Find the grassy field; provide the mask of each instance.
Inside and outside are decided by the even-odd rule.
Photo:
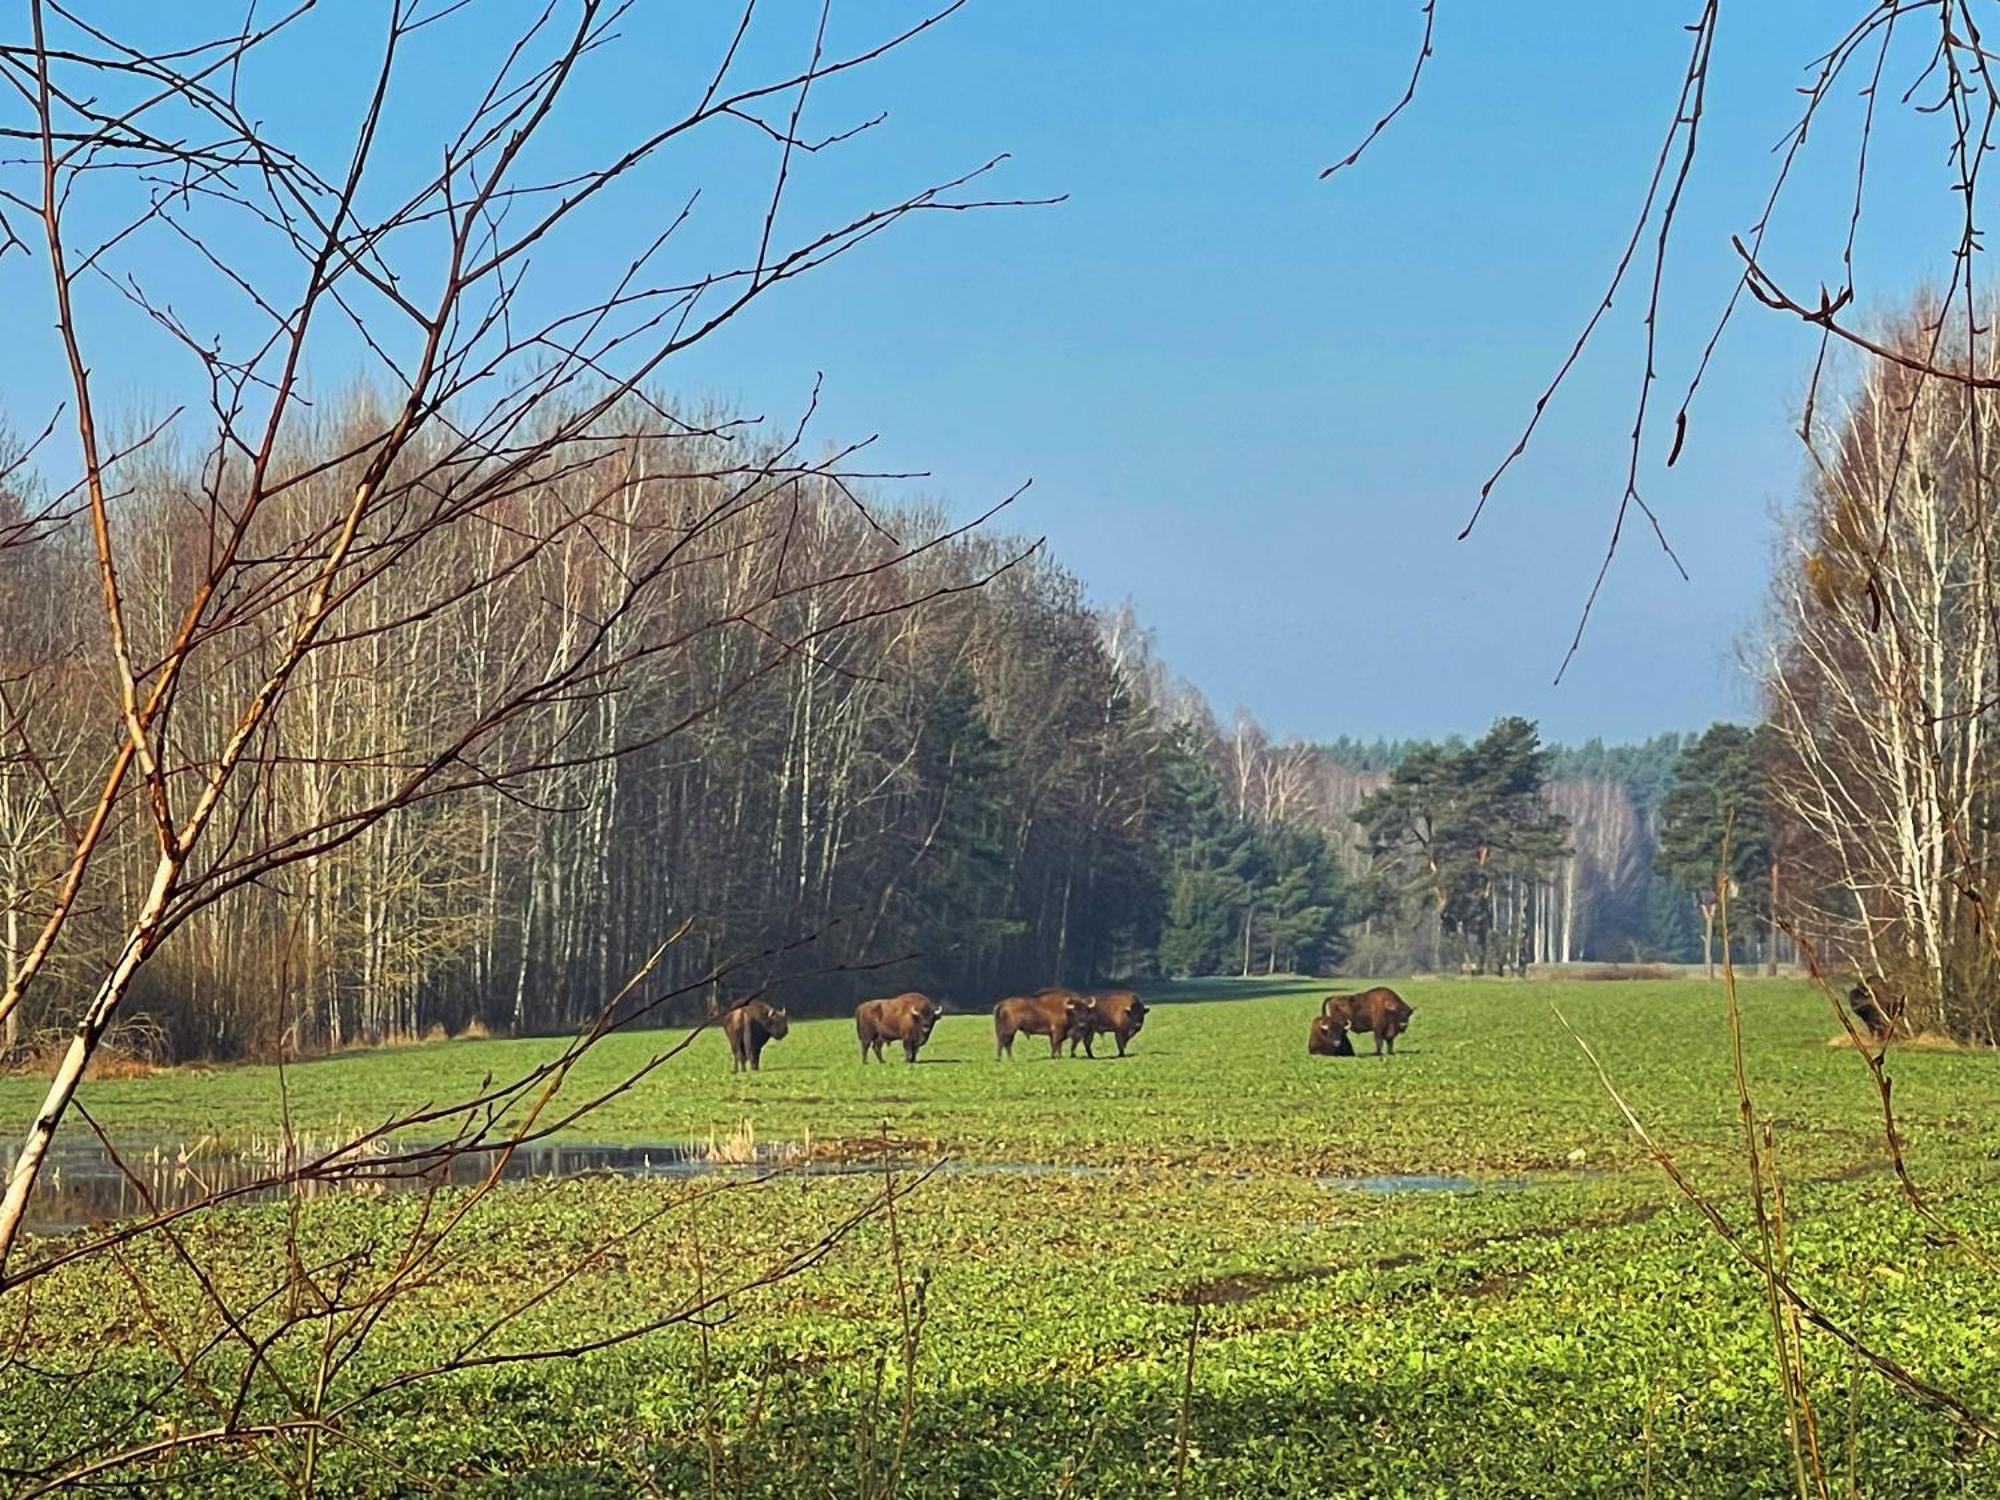
[[[1748,1214],[1721,994],[1701,981],[1531,984],[1437,981],[1399,986],[1417,1011],[1395,1060],[1307,1058],[1303,1034],[1324,984],[1220,983],[1162,991],[1131,1058],[1050,1062],[1034,1037],[996,1063],[988,1017],[948,1015],[921,1065],[861,1066],[848,1022],[799,1023],[755,1075],[731,1075],[722,1037],[708,1035],[584,1123],[589,1139],[661,1142],[752,1128],[761,1141],[896,1135],[954,1162],[900,1206],[842,1239],[808,1274],[736,1299],[714,1329],[676,1328],[552,1364],[505,1362],[380,1394],[348,1414],[323,1470],[336,1491],[879,1495],[904,1417],[911,1429],[896,1492],[917,1496],[1106,1495],[1784,1495],[1793,1480],[1760,1285],[1644,1159],[1551,1005],[1588,1037],[1632,1104],[1738,1222]],[[334,1405],[474,1334],[506,1309],[548,1291],[485,1348],[491,1352],[600,1340],[673,1307],[695,1286],[745,1280],[854,1210],[879,1183],[804,1177],[751,1186],[585,1179],[504,1189],[476,1208],[450,1265],[430,1271],[328,1386]],[[2000,1280],[1928,1235],[1887,1177],[1875,1094],[1820,998],[1792,981],[1749,981],[1742,988],[1749,1073],[1788,1179],[1794,1277],[1832,1313],[1916,1372],[1987,1412],[2000,1411]],[[130,1256],[125,1282],[57,1274],[37,1290],[35,1370],[0,1380],[0,1468],[80,1444],[172,1371],[168,1351],[217,1335],[218,1323],[163,1245]],[[2000,1461],[1815,1337],[1806,1344],[1836,1494],[2000,1494]],[[2000,1247],[2000,1067],[1987,1055],[1915,1051],[1892,1062],[1915,1173],[1977,1242]],[[347,1055],[287,1069],[285,1091],[299,1127],[328,1133],[509,1075],[559,1043],[485,1040]],[[268,1134],[279,1087],[272,1069],[239,1068],[88,1085],[84,1104],[113,1134],[136,1140]],[[420,1211],[414,1196],[306,1204],[298,1222],[307,1252],[365,1284]],[[216,1217],[195,1243],[235,1297],[269,1284],[287,1216],[270,1205]],[[190,1457],[166,1468],[193,1493],[281,1492],[273,1472],[243,1454],[220,1471]],[[676,1037],[653,1032],[608,1041],[571,1084],[578,1095],[609,1084]],[[1385,1173],[1466,1175],[1479,1191],[1384,1193],[1338,1180]],[[905,1297],[920,1288],[924,1314],[905,1382]],[[24,1119],[33,1084],[3,1080],[0,1104]],[[190,1424],[214,1419],[197,1397],[176,1395]],[[312,1349],[282,1345],[274,1357],[310,1369]]]

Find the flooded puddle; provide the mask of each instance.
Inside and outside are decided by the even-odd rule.
[[[252,1188],[279,1171],[282,1163],[273,1151],[231,1152],[200,1143],[120,1144],[116,1162],[93,1136],[59,1138],[46,1161],[25,1222],[30,1234],[57,1235],[187,1206],[217,1193],[240,1192],[231,1202],[258,1202],[289,1196],[320,1197],[342,1193],[376,1194],[482,1182],[491,1171],[497,1151],[439,1152],[433,1161],[407,1159],[425,1147],[404,1147],[378,1170],[367,1167],[365,1158],[337,1181],[307,1180],[288,1187]],[[931,1162],[915,1158],[809,1156],[790,1143],[746,1145],[735,1140],[622,1145],[544,1142],[517,1147],[501,1168],[502,1181],[554,1181],[597,1174],[637,1178],[690,1178],[781,1170],[794,1175],[846,1176],[921,1169]],[[965,1175],[1098,1176],[1107,1168],[1020,1162],[952,1162],[944,1170]],[[0,1174],[11,1168],[15,1153],[12,1147],[0,1151]]]

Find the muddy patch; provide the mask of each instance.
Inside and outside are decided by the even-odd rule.
[[[1246,1272],[1232,1273],[1196,1282],[1165,1295],[1161,1300],[1187,1306],[1217,1306],[1239,1304],[1269,1293],[1327,1279],[1340,1273],[1338,1267],[1320,1265],[1269,1272]]]

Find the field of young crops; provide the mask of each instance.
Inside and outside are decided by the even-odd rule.
[[[909,1496],[1784,1495],[1795,1486],[1764,1286],[1650,1163],[1552,1006],[1592,1045],[1629,1103],[1735,1225],[1748,1225],[1746,1171],[1721,990],[1702,982],[1400,984],[1416,1013],[1394,1060],[1307,1058],[1304,1033],[1324,985],[1248,981],[1161,992],[1130,1057],[1051,1061],[1034,1037],[997,1063],[987,1016],[947,1014],[921,1064],[861,1065],[848,1022],[797,1023],[756,1074],[732,1075],[721,1035],[705,1035],[580,1125],[601,1141],[899,1142],[895,1160],[946,1163],[895,1206],[829,1238],[883,1187],[883,1175],[585,1177],[504,1187],[479,1203],[352,1356],[329,1367],[305,1331],[280,1339],[234,1420],[273,1425],[258,1441],[172,1453],[152,1472],[202,1494],[282,1492],[303,1436],[278,1430],[299,1390],[318,1391],[317,1474],[327,1492]],[[319,1284],[356,1303],[386,1276],[420,1220],[450,1206],[407,1193],[264,1205],[207,1217],[181,1252],[162,1242],[37,1284],[27,1344],[0,1328],[0,1474],[88,1448],[143,1408],[142,1439],[211,1427],[237,1398],[241,1340],[184,1268],[197,1260],[252,1333],[280,1315],[254,1298],[276,1283],[290,1233]],[[2000,1413],[2000,1278],[1917,1218],[1886,1169],[1877,1093],[1819,996],[1790,980],[1742,984],[1746,1071],[1786,1182],[1785,1237],[1792,1281],[1843,1327],[1985,1416]],[[1806,1332],[1804,1346],[1819,1460],[1840,1495],[2000,1494],[2000,1456],[1885,1382],[1831,1336]],[[1947,1222],[2000,1252],[2000,1068],[1986,1055],[1916,1050],[1890,1059],[1911,1168]],[[282,1090],[296,1129],[323,1134],[459,1095],[555,1050],[559,1041],[477,1041],[350,1055],[288,1068]],[[115,1140],[255,1142],[277,1118],[278,1074],[243,1068],[91,1083],[83,1102]],[[605,1042],[564,1089],[579,1098],[612,1084],[678,1036],[648,1032]],[[699,1322],[623,1335],[797,1261],[799,1274],[720,1300]],[[158,1413],[148,1396],[209,1343],[208,1394],[179,1390]],[[0,1103],[25,1120],[33,1085],[8,1079]],[[428,1381],[403,1378],[460,1353],[471,1366]],[[552,1363],[512,1357],[556,1346],[582,1351]]]

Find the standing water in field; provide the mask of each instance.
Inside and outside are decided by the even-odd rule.
[[[1430,1192],[1461,1193],[1524,1190],[1532,1184],[1521,1178],[1478,1179],[1460,1176],[1421,1174],[1387,1174],[1355,1177],[1323,1176],[1315,1179],[1317,1185],[1324,1188],[1383,1194]]]
[[[290,1185],[260,1186],[286,1167],[280,1148],[228,1150],[207,1142],[160,1142],[121,1146],[115,1159],[95,1137],[72,1132],[56,1141],[29,1209],[28,1231],[49,1236],[175,1209],[221,1194],[234,1202],[264,1201],[293,1193],[310,1198],[345,1192],[380,1193],[479,1183],[492,1171],[499,1153],[493,1150],[451,1152],[418,1146],[384,1151],[380,1167],[371,1166],[366,1156],[351,1158],[336,1180],[308,1179]],[[819,1172],[881,1169],[833,1162],[803,1162],[796,1147],[781,1145],[736,1149],[736,1142],[684,1141],[645,1145],[605,1145],[540,1142],[517,1147],[501,1166],[500,1177],[506,1181],[555,1180],[596,1173],[672,1177],[783,1168]],[[0,1171],[11,1167],[16,1148],[0,1149]],[[300,1149],[293,1162],[310,1162],[320,1149]]]
[[[58,1139],[45,1164],[25,1221],[29,1233],[47,1236],[151,1216],[220,1196],[240,1205],[291,1196],[320,1197],[348,1193],[375,1195],[482,1183],[501,1153],[496,1149],[451,1151],[433,1146],[380,1147],[378,1157],[349,1156],[337,1176],[267,1185],[286,1165],[276,1142],[254,1149],[223,1148],[210,1141],[122,1144],[115,1159],[94,1136],[71,1133]],[[930,1166],[928,1159],[811,1154],[795,1143],[756,1143],[740,1136],[633,1145],[539,1142],[516,1147],[499,1169],[503,1182],[554,1181],[595,1174],[629,1177],[682,1178],[775,1171],[812,1176],[851,1176]],[[1103,1175],[1106,1168],[1029,1162],[951,1163],[955,1172],[1077,1176]],[[307,1163],[331,1148],[319,1143],[294,1152],[293,1165]],[[11,1168],[16,1147],[0,1148],[0,1174]]]

